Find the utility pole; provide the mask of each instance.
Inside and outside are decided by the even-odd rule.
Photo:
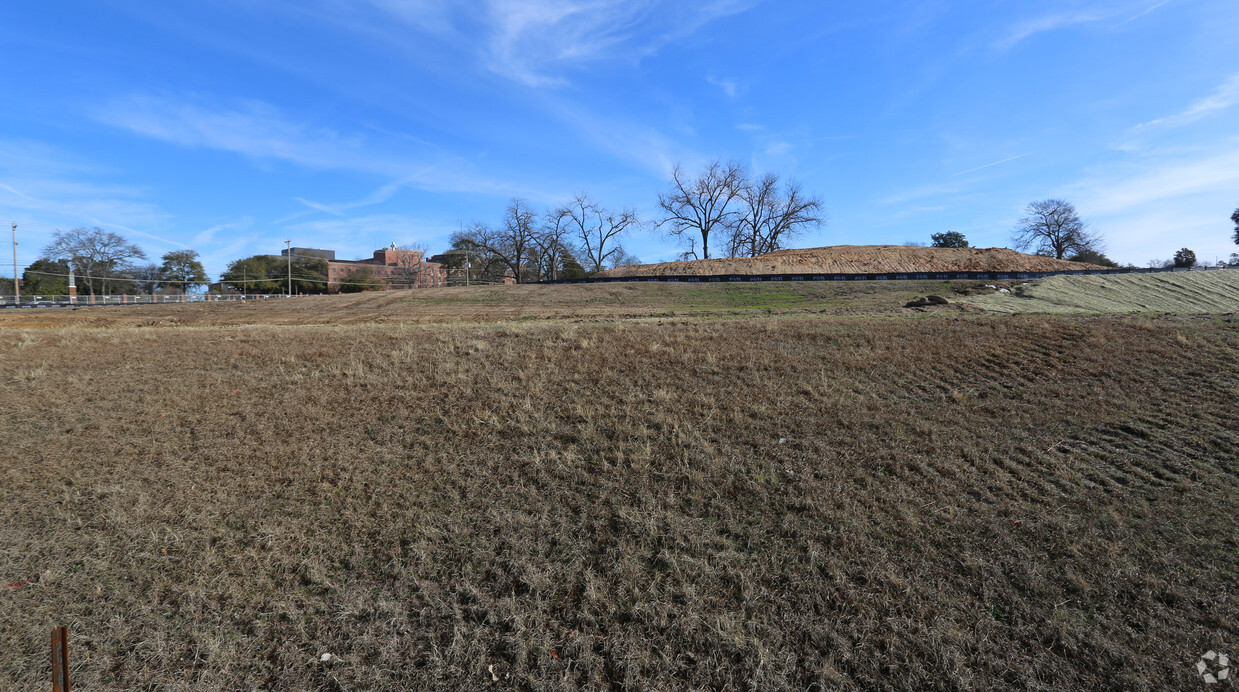
[[[469,277],[471,266],[467,246],[466,244],[464,252],[465,254],[465,262],[464,262],[466,281],[466,287],[469,287]],[[458,219],[461,234],[463,237],[463,220]]]
[[[18,277],[17,250],[16,231],[17,223],[12,221],[13,247],[13,264],[14,286],[15,305],[20,305],[20,291]]]
[[[292,257],[291,248],[291,240],[286,240],[288,263],[288,297],[291,297],[292,294],[291,289],[291,261]]]

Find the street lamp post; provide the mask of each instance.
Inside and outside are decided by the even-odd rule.
[[[17,247],[16,234],[17,222],[12,222],[13,244],[13,273],[14,277],[13,281],[15,305],[20,305],[20,292],[17,257]]]

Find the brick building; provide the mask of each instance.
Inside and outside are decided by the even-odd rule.
[[[425,262],[421,251],[397,249],[394,244],[390,247],[376,250],[372,258],[364,260],[328,260],[328,291],[337,292],[341,289],[341,282],[347,281],[350,274],[357,272],[368,272],[371,277],[385,283],[387,290],[406,288],[443,286],[447,285],[447,270],[442,264],[434,262]]]

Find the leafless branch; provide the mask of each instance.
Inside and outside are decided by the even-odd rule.
[[[692,246],[689,251],[696,257],[695,238],[701,239],[701,259],[709,259],[709,237],[717,230],[728,230],[738,216],[733,204],[741,194],[748,175],[743,165],[733,161],[725,164],[715,161],[710,164],[695,178],[688,178],[678,163],[673,170],[671,191],[659,195],[659,205],[665,214],[658,226],[667,228],[667,233],[673,237],[688,238]]]

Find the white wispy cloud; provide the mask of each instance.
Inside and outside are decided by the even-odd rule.
[[[706,79],[711,84],[720,87],[729,98],[736,98],[737,86],[735,82],[716,78],[711,76]]]
[[[1003,37],[993,42],[992,47],[997,50],[1004,51],[1009,50],[1025,40],[1037,34],[1060,29],[1071,26],[1093,22],[1103,18],[1102,15],[1084,12],[1054,14],[1018,23],[1009,29]]]
[[[362,149],[364,139],[359,136],[345,136],[326,128],[315,128],[290,120],[274,107],[258,101],[243,101],[231,107],[212,106],[203,100],[139,94],[104,103],[93,115],[100,122],[149,138],[170,142],[184,147],[226,150],[257,159],[276,159],[318,168],[348,167],[357,169],[383,165],[380,161],[367,156]]]
[[[392,181],[383,185],[374,191],[360,199],[348,202],[329,204],[316,202],[300,197],[294,197],[294,200],[314,210],[337,216],[344,216],[346,212],[355,209],[382,203],[388,201],[398,193],[400,189],[413,183],[415,178],[410,178]]]
[[[27,201],[34,201],[34,198],[31,197],[8,185],[0,182],[0,188],[15,196]]]
[[[189,249],[188,245],[178,240],[174,240],[165,236],[154,233],[144,230],[130,227],[113,222],[111,223],[98,219],[91,219],[95,225],[104,225],[111,229],[118,230],[130,235],[157,241],[165,246],[173,246],[184,249]]]
[[[1181,126],[1195,122],[1216,112],[1224,110],[1239,104],[1239,73],[1232,76],[1220,85],[1209,95],[1193,102],[1184,110],[1178,113],[1134,126],[1133,131],[1138,131],[1161,127],[1166,128]]]
[[[1025,153],[1009,157],[952,174],[952,178],[975,172],[995,166],[1024,158],[1030,156],[1034,152]]]
[[[554,75],[555,66],[605,59],[631,60],[653,54],[672,41],[694,33],[709,22],[742,12],[754,4],[754,0],[717,0],[701,3],[682,3],[671,0],[490,0],[489,21],[494,27],[490,66],[492,70],[533,86],[562,83],[564,78]]]
[[[385,22],[395,22],[464,49],[476,51],[476,57],[486,69],[530,87],[552,87],[567,84],[566,70],[591,61],[640,59],[722,17],[741,13],[759,0],[715,0],[699,3],[684,3],[673,0],[488,0],[475,4],[452,3],[439,0],[370,0],[368,7],[379,11]],[[323,15],[346,13],[348,26],[368,33],[383,32],[382,27],[358,14],[355,6],[327,3]]]
[[[467,192],[505,196],[532,194],[525,185],[496,180],[479,173],[467,159],[434,151],[421,156],[390,150],[391,138],[377,141],[360,132],[341,132],[297,120],[268,104],[250,100],[229,106],[210,103],[205,99],[137,94],[102,105],[93,116],[102,123],[142,136],[185,147],[229,151],[257,161],[282,161],[314,169],[365,172],[393,179],[366,199],[342,206],[299,200],[304,205],[330,213],[384,201],[405,185],[431,191]]]
[[[15,220],[34,237],[26,247],[42,246],[50,237],[50,232],[60,227],[93,226],[122,230],[162,228],[170,218],[148,199],[148,191],[141,187],[106,182],[114,176],[114,172],[73,155],[36,142],[0,140],[0,213],[8,220]],[[167,239],[147,231],[139,231],[141,235],[174,245]]]
[[[1117,261],[1143,264],[1151,258],[1167,258],[1180,247],[1190,247],[1203,259],[1228,256],[1235,249],[1230,237],[1229,215],[1234,211],[1235,200],[1234,191],[1239,188],[1239,137],[1214,143],[1206,149],[1186,153],[1176,148],[1147,152],[1092,169],[1087,177],[1055,193],[1075,202],[1082,216],[1104,235],[1110,256]]]
[[[690,168],[703,164],[708,158],[653,126],[608,114],[597,112],[572,101],[549,94],[542,101],[555,119],[571,127],[590,144],[602,152],[639,169],[668,180],[676,162]]]
[[[452,11],[454,6],[459,8],[460,4],[442,0],[369,0],[369,4],[386,14],[397,18],[404,23],[431,33],[445,35],[454,33],[456,29]]]
[[[1136,14],[1126,19],[1119,23],[1119,26],[1135,21],[1146,16],[1161,7],[1169,3],[1171,0],[1161,0],[1148,7]]]
[[[764,149],[764,153],[768,156],[782,156],[792,152],[792,146],[789,142],[778,140],[780,141],[773,141],[767,144]]]
[[[275,236],[265,236],[249,228],[234,228],[220,241],[215,241],[208,245],[202,244],[195,248],[200,251],[200,259],[209,275],[217,276],[223,272],[229,263],[238,259],[256,254],[273,253],[272,248],[283,245]]]
[[[957,185],[935,184],[927,184],[912,187],[879,199],[878,203],[882,205],[900,205],[928,198],[941,198],[954,196],[960,194],[964,189]]]
[[[216,225],[198,232],[194,235],[194,243],[201,245],[214,242],[215,236],[222,231],[227,231],[231,234],[245,230],[251,227],[253,223],[253,218],[246,216],[233,221]]]
[[[1183,199],[1196,195],[1210,193],[1233,194],[1234,189],[1239,189],[1239,141],[1219,143],[1220,152],[1196,157],[1152,157],[1116,170],[1103,171],[1077,184],[1071,193],[1081,200],[1080,207],[1101,214],[1129,213],[1150,204]]]
[[[1225,235],[1218,233],[1219,217],[1208,209],[1201,209],[1194,205],[1176,205],[1158,208],[1144,208],[1130,212],[1101,215],[1090,215],[1088,219],[1091,225],[1104,234],[1107,248],[1106,254],[1117,261],[1144,266],[1150,259],[1169,260],[1175,251],[1183,247],[1193,249],[1201,261],[1212,263],[1216,257],[1225,258],[1234,250],[1234,246]]]
[[[991,47],[999,51],[1007,51],[1029,38],[1038,34],[1096,22],[1106,22],[1109,29],[1116,29],[1147,16],[1172,0],[1158,0],[1120,21],[1119,18],[1132,11],[1133,2],[1120,2],[1118,6],[1096,6],[1085,10],[1065,11],[1048,14],[1014,24],[999,38],[991,43]]]

